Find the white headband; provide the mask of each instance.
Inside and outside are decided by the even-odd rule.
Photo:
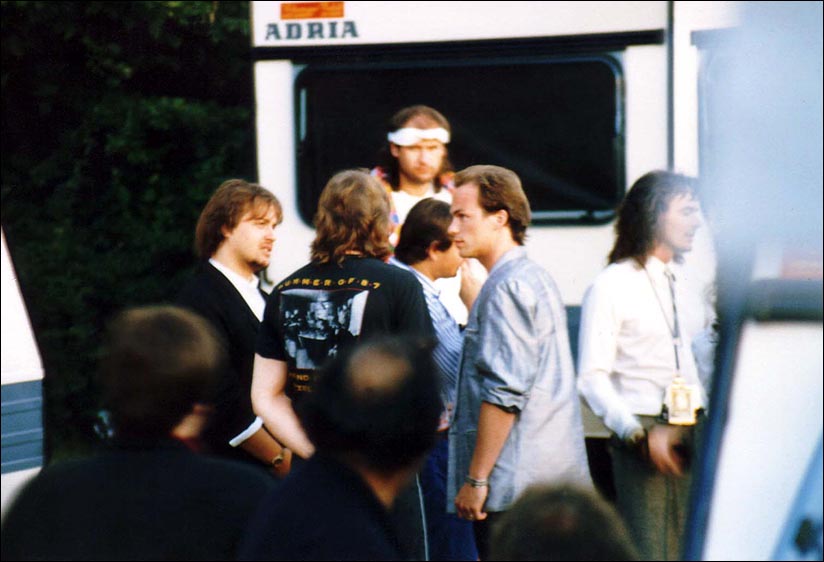
[[[391,142],[399,146],[408,146],[413,145],[424,140],[436,140],[446,144],[450,142],[450,134],[446,129],[440,127],[436,128],[423,129],[413,128],[402,128],[388,134],[387,139]]]

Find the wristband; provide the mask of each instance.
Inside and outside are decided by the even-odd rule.
[[[465,483],[469,485],[474,488],[479,488],[488,487],[489,483],[488,479],[478,480],[468,476],[465,479]]]

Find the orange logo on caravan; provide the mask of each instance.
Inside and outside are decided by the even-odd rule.
[[[281,20],[305,19],[326,18],[344,18],[344,1],[332,1],[330,2],[309,2],[283,3],[281,6]]]
[[[267,25],[266,40],[332,39],[357,38],[358,34],[355,22],[351,21],[327,21],[325,22],[298,22],[282,24],[272,23]],[[285,3],[281,4],[281,20],[344,18],[344,2],[340,1],[331,2],[307,2]]]

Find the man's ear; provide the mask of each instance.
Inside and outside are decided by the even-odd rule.
[[[227,225],[222,225],[220,230],[222,235],[223,235],[224,239],[229,237],[232,231]]]
[[[398,158],[399,154],[399,147],[395,144],[390,142],[389,144],[390,150],[391,155],[395,158]]]
[[[437,240],[430,243],[427,249],[427,258],[431,260],[435,260],[436,261],[440,252],[437,246],[438,246]]]
[[[172,429],[172,435],[180,440],[193,439],[198,437],[208,421],[213,409],[211,406],[200,403],[195,403],[192,407],[191,411]]]
[[[507,210],[500,209],[494,213],[495,219],[497,224],[501,227],[507,226],[509,219],[509,215]]]

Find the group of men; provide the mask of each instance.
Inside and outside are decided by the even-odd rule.
[[[516,173],[498,166],[480,165],[453,174],[447,161],[450,124],[437,110],[415,105],[394,115],[387,134],[388,163],[372,171],[348,170],[333,175],[320,195],[309,264],[278,282],[269,296],[260,289],[257,273],[269,265],[283,211],[276,197],[263,187],[237,179],[223,183],[205,206],[196,228],[196,251],[203,260],[200,270],[179,293],[176,303],[200,315],[193,318],[173,309],[131,313],[129,330],[148,330],[156,339],[202,328],[219,352],[205,372],[218,372],[217,391],[206,407],[202,391],[180,394],[178,414],[149,436],[153,451],[163,435],[202,425],[198,449],[259,468],[246,491],[235,493],[234,524],[225,526],[223,550],[208,557],[237,556],[252,559],[407,559],[486,560],[495,549],[493,528],[529,487],[543,483],[564,483],[585,491],[591,489],[578,392],[614,434],[613,460],[619,509],[643,558],[677,558],[684,520],[691,437],[688,416],[706,401],[678,318],[677,293],[669,266],[689,250],[701,216],[690,179],[663,171],[645,175],[631,188],[620,210],[610,263],[588,292],[583,304],[578,378],[573,367],[564,302],[550,274],[527,256],[524,246],[531,216],[529,203]],[[148,346],[132,350],[133,368],[191,375],[192,367],[170,359],[164,369],[147,359],[155,350]],[[50,467],[28,489],[20,503],[51,500],[44,483],[54,471]],[[113,545],[88,537],[88,528],[73,543],[118,559]],[[132,418],[120,416],[126,401],[110,401],[122,437],[131,437]],[[140,552],[145,559],[176,555],[160,538]],[[263,500],[262,468],[283,480]],[[207,528],[178,520],[179,532],[196,537]],[[167,356],[196,360],[182,346]],[[255,516],[250,506],[255,493],[264,501]],[[233,477],[227,464],[213,486]],[[170,489],[145,488],[146,494],[169,495]],[[481,275],[466,260],[476,259],[485,270]],[[460,279],[444,288],[439,279]],[[173,507],[162,512],[182,520]]]

